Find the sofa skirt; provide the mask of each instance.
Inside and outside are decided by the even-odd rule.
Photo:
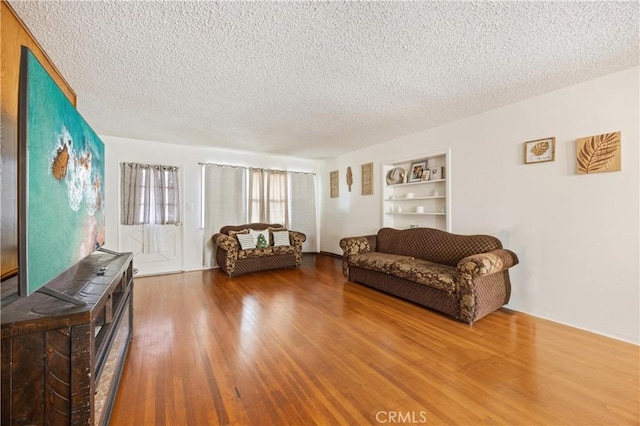
[[[235,270],[230,275],[226,268],[226,251],[218,249],[216,258],[218,265],[223,271],[229,275],[234,276],[260,271],[285,268],[292,267],[296,267],[296,257],[294,253],[274,255],[253,258],[239,259],[236,261]]]
[[[350,280],[376,289],[438,311],[458,319],[460,315],[460,302],[457,295],[423,285],[387,274],[374,271],[350,265],[349,270]]]

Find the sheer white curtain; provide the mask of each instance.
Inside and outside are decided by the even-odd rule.
[[[264,191],[264,178],[262,169],[258,169],[250,168],[249,171],[248,194],[248,223],[258,223],[262,221],[265,212]]]
[[[263,216],[265,223],[277,223],[285,226],[289,226],[288,213],[288,203],[287,172],[283,171],[265,170],[266,196],[266,208]]]
[[[204,165],[203,181],[204,247],[204,255],[203,264],[208,267],[215,266],[215,245],[211,237],[218,232],[224,225],[239,225],[245,223],[247,219],[246,174],[246,168],[212,165]]]
[[[289,172],[291,188],[290,205],[290,229],[304,233],[307,237],[303,247],[303,251],[310,252],[317,252],[316,208],[315,185],[315,175],[306,173],[301,173]]]

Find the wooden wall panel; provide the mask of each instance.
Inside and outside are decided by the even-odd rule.
[[[20,46],[24,45],[30,48],[74,106],[76,105],[76,94],[58,71],[26,27],[7,2],[2,0],[0,6],[0,59],[1,77],[0,81],[1,119],[1,167],[2,175],[0,193],[0,274],[3,279],[17,274],[18,264],[18,258],[17,169],[17,135],[18,97],[20,58]]]

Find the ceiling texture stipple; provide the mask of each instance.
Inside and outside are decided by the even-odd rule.
[[[307,158],[326,158],[387,141],[620,70],[639,65],[639,2],[331,2],[309,1],[282,2],[100,1],[13,1],[9,1],[78,95],[78,108],[98,134],[198,146],[209,146]]]

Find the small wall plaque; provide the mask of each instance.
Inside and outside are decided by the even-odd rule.
[[[525,164],[529,164],[536,163],[554,161],[555,159],[555,137],[551,137],[547,138],[529,141],[524,143],[524,160]]]
[[[338,198],[339,196],[339,171],[337,170],[335,171],[330,172],[330,197],[333,198]]]
[[[373,195],[373,162],[365,164],[361,166],[362,168],[362,195]]]

